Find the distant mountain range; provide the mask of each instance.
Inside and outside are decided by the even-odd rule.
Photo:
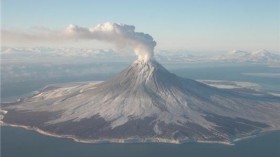
[[[273,53],[263,49],[256,51],[250,52],[238,50],[233,50],[223,54],[215,55],[210,55],[212,54],[206,55],[197,54],[187,51],[170,51],[160,50],[154,53],[157,60],[161,62],[215,62],[238,63],[261,63],[280,64],[280,53]],[[100,49],[78,48],[46,48],[42,47],[30,48],[13,48],[5,47],[1,49],[1,54],[3,59],[10,56],[23,57],[57,57],[90,57],[99,59],[101,58],[112,59],[127,59],[132,60],[135,58],[134,53],[128,54],[130,53],[118,53],[111,49]]]
[[[242,51],[238,50],[234,50],[222,55],[218,56],[212,58],[213,60],[227,62],[253,62],[257,63],[259,62],[263,63],[276,62],[280,62],[280,55],[278,54],[272,53],[266,50],[262,49],[257,51],[251,52]]]

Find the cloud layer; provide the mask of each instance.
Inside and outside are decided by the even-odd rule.
[[[133,48],[134,52],[137,54],[139,59],[147,60],[151,59],[154,55],[154,48],[156,45],[156,43],[152,37],[148,34],[140,32],[135,32],[135,27],[131,25],[122,24],[107,22],[106,23],[95,25],[97,26],[88,28],[75,25],[70,25],[63,30],[51,30],[47,28],[34,28],[28,31],[14,31],[2,30],[2,39],[5,43],[5,40],[10,41],[35,42],[58,42],[65,41],[65,42],[78,39],[85,40],[95,40],[107,42],[112,43],[118,47],[116,48]]]

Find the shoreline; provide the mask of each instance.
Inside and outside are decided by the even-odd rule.
[[[53,133],[48,132],[43,130],[36,127],[32,127],[23,125],[15,124],[11,124],[3,122],[2,120],[4,117],[4,115],[8,113],[8,111],[0,109],[0,127],[5,126],[19,128],[24,128],[22,129],[33,131],[45,136],[53,137],[55,138],[70,139],[75,142],[89,144],[95,144],[110,143],[115,144],[138,143],[153,143],[174,144],[179,144],[192,143],[213,144],[220,144],[232,146],[237,142],[248,139],[254,138],[260,136],[261,136],[270,132],[275,132],[280,130],[280,128],[276,128],[266,129],[248,136],[234,138],[229,141],[217,141],[197,140],[192,140],[186,139],[178,140],[162,138],[142,138],[134,137],[136,138],[118,139],[104,139],[100,140],[88,139],[81,139],[72,135],[60,135]]]
[[[186,139],[178,140],[162,138],[137,138],[117,139],[105,139],[101,140],[85,139],[79,139],[79,138],[72,135],[60,135],[53,133],[48,132],[43,130],[36,127],[32,127],[23,125],[15,124],[11,124],[3,122],[2,119],[4,116],[8,111],[0,109],[0,127],[4,126],[18,128],[24,128],[22,129],[33,131],[40,134],[40,135],[57,138],[65,139],[69,139],[75,142],[87,144],[102,144],[106,143],[110,144],[118,144],[139,143],[152,143],[173,144],[182,144],[191,143],[212,144],[219,144],[231,146],[235,145],[235,143],[244,140],[254,138],[260,136],[261,136],[270,132],[275,132],[280,130],[276,128],[273,129],[263,130],[257,133],[250,135],[233,139],[229,141],[217,141],[197,140],[192,140]]]
[[[27,130],[34,131],[42,135],[50,137],[65,139],[70,139],[75,142],[87,144],[102,144],[106,143],[110,144],[115,144],[144,143],[151,143],[174,144],[178,144],[193,143],[212,144],[220,144],[232,146],[234,145],[234,143],[223,141],[209,141],[199,140],[195,141],[191,140],[176,140],[160,138],[147,138],[143,139],[139,138],[116,139],[93,140],[89,139],[80,139],[72,135],[60,135],[52,133],[50,133],[35,127],[26,126],[22,125],[10,124],[5,123],[2,121],[0,121],[0,127],[4,126],[17,128],[21,128]]]

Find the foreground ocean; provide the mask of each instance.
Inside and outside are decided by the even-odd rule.
[[[112,157],[178,157],[280,157],[280,132],[268,133],[257,137],[244,140],[238,142],[234,145],[210,144],[191,143],[178,145],[174,144],[97,144],[86,144],[78,143],[68,139],[62,139],[44,136],[38,133],[20,128],[2,127],[1,131],[2,133],[1,145],[2,149],[1,152],[3,157]]]
[[[154,157],[158,156],[163,157],[177,156],[200,157],[280,157],[280,131],[276,132],[268,133],[263,134],[257,137],[247,139],[236,142],[235,145],[189,143],[180,145],[166,144],[86,144],[78,143],[68,139],[64,139],[49,137],[40,134],[33,131],[29,131],[21,128],[17,128],[1,126],[1,157],[59,157],[63,156],[72,157],[88,157],[95,156],[102,157],[113,156],[122,157],[126,156],[137,157]],[[261,90],[274,93],[280,93],[280,67],[270,67],[262,65],[258,65],[214,64],[209,65],[199,64],[190,64],[180,65],[166,64],[165,66],[172,72],[183,77],[195,79],[201,79],[239,81],[243,81],[255,83],[260,85]],[[101,75],[91,75],[73,78],[61,77],[57,79],[43,80],[21,81],[17,83],[2,82],[5,88],[1,88],[2,96],[1,102],[15,100],[19,97],[31,92],[51,83],[59,83],[107,79],[115,74],[103,74]]]

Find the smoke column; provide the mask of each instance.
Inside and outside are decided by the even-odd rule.
[[[148,34],[140,32],[135,32],[135,27],[131,25],[122,24],[107,22],[105,23],[96,25],[95,27],[86,28],[75,25],[70,25],[64,29],[60,30],[56,30],[50,29],[46,27],[36,27],[28,29],[8,30],[1,30],[3,40],[6,43],[18,43],[23,44],[32,45],[32,43],[37,46],[41,44],[55,44],[63,42],[68,42],[74,39],[93,40],[103,41],[105,42],[112,43],[119,48],[132,48],[140,60],[141,59],[145,61],[152,59],[154,55],[154,48],[156,45],[156,43],[152,37]]]
[[[96,26],[91,28],[87,28],[74,25],[69,25],[64,31],[64,35],[71,38],[86,39],[91,39],[108,42],[113,43],[117,46],[122,47],[132,47],[138,58],[139,59],[146,61],[150,60],[154,55],[154,48],[156,45],[156,43],[152,37],[148,34],[147,34],[140,32],[135,32],[135,27],[131,25],[121,24],[106,22],[107,23],[99,24]]]

